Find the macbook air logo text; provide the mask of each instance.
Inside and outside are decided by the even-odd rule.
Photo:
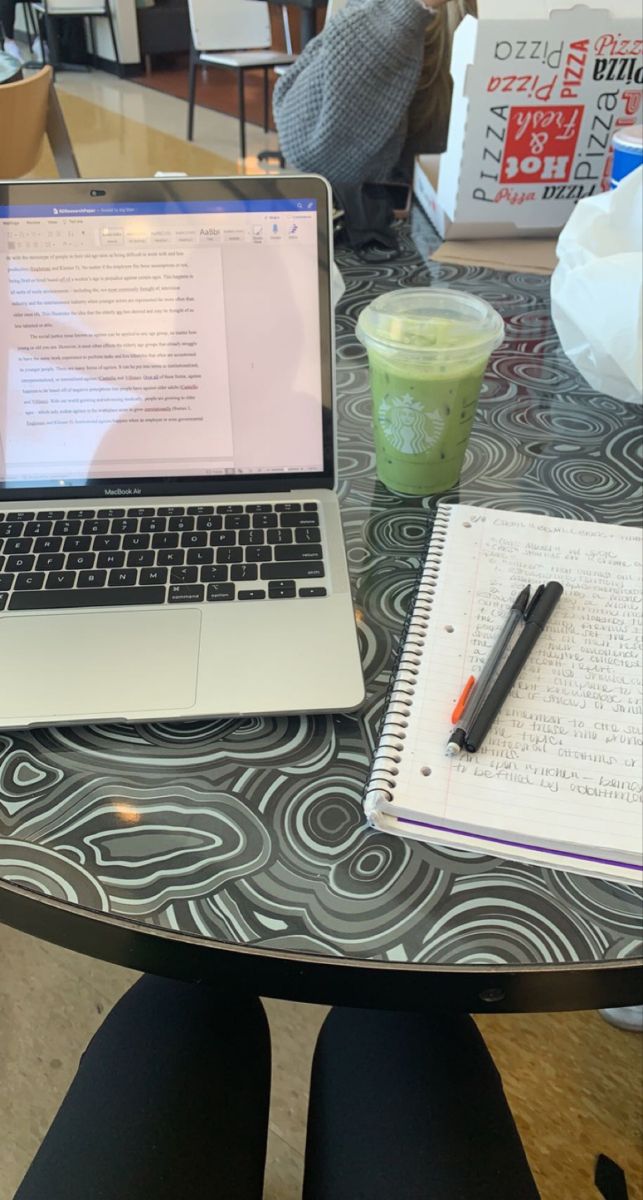
[[[108,488],[104,489],[104,495],[109,496],[120,496],[141,495],[141,489],[133,487],[131,488]]]

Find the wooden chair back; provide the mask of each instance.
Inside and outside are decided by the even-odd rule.
[[[0,86],[0,127],[2,134],[0,141],[0,177],[7,179],[18,178],[32,170],[39,158],[46,130],[50,88],[52,84],[53,72],[52,67],[48,65],[26,79]]]

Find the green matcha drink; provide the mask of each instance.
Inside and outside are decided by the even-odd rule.
[[[372,396],[377,475],[390,490],[408,495],[426,495],[448,490],[458,481],[475,414],[483,376],[491,351],[503,341],[503,320],[487,302],[454,289],[416,289],[391,292],[379,298],[360,313],[356,334],[368,350]]]

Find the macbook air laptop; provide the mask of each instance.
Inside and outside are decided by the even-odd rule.
[[[0,727],[115,720],[134,721],[354,709],[365,695],[337,496],[329,188],[319,177],[277,177],[0,183]]]

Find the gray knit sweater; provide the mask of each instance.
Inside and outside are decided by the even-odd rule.
[[[433,14],[417,0],[349,0],[347,6],[328,21],[322,33],[311,41],[275,86],[273,106],[282,151],[289,165],[299,170],[322,173],[332,184],[386,181],[404,156],[408,108],[418,83],[423,61],[424,33]]]

